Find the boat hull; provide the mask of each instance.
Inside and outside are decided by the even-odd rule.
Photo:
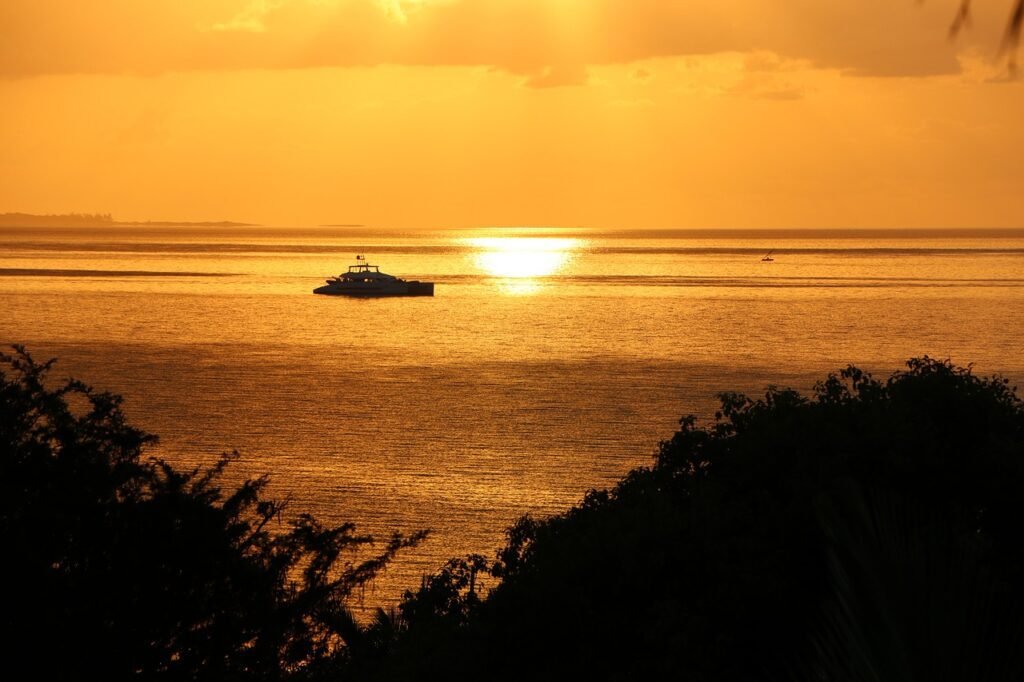
[[[364,298],[389,297],[434,296],[434,284],[430,282],[414,282],[405,282],[400,286],[376,287],[345,287],[333,285],[327,285],[319,287],[313,290],[315,294]]]

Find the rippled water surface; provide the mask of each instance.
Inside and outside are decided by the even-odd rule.
[[[853,363],[885,374],[921,353],[975,364],[977,371],[1024,378],[1024,231],[875,233],[841,232],[502,230],[388,232],[357,228],[124,228],[98,230],[0,228],[0,343],[25,343],[38,356],[59,356],[58,372],[124,394],[131,419],[161,436],[160,454],[180,464],[204,464],[231,448],[244,453],[235,474],[272,473],[276,495],[292,495],[294,511],[309,510],[330,521],[352,520],[375,532],[432,528],[434,537],[399,561],[377,587],[376,601],[389,601],[451,555],[494,552],[505,526],[522,513],[553,513],[573,503],[589,488],[605,486],[649,458],[684,413],[711,417],[719,390],[757,392],[770,383],[807,389],[826,372]],[[395,275],[436,282],[436,297],[359,300],[311,295],[313,288],[351,263],[356,252]],[[773,263],[760,260],[772,248]]]

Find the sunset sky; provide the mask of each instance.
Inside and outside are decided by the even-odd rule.
[[[1024,219],[1024,84],[1007,78],[1006,60],[997,56],[1011,0],[978,0],[971,29],[952,42],[946,34],[958,0],[444,0],[0,0],[0,212],[111,212],[121,220],[237,220],[279,225],[361,223],[384,227],[526,225],[617,227],[758,227],[1023,226]]]

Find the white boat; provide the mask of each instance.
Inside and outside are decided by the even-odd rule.
[[[313,290],[315,294],[352,296],[359,297],[409,296],[434,296],[434,286],[433,282],[408,281],[380,271],[378,266],[369,264],[363,256],[357,255],[357,264],[348,267],[348,271],[326,280],[326,284]]]

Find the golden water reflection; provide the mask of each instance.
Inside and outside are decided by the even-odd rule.
[[[502,278],[501,287],[506,293],[519,294],[532,293],[540,288],[539,279],[563,272],[575,252],[585,245],[585,240],[573,238],[505,237],[476,237],[465,239],[464,243],[475,248],[473,259],[477,267],[493,277]]]

